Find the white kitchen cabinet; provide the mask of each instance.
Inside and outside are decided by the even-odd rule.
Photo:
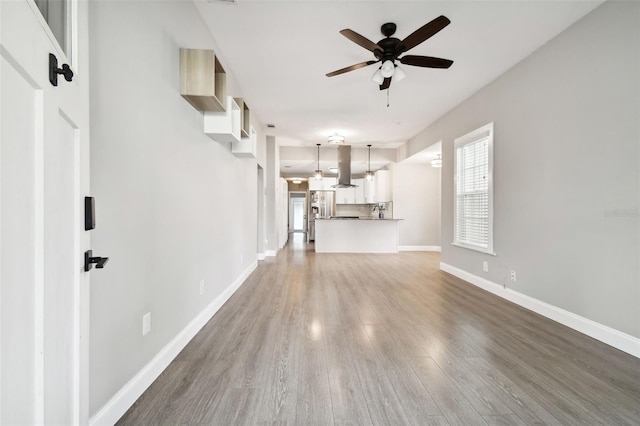
[[[351,187],[352,188],[336,188],[336,204],[356,204],[356,195],[355,188]]]
[[[365,204],[364,189],[364,183],[365,179],[355,179],[351,182],[357,186],[353,189],[355,189],[355,204]]]
[[[378,203],[383,202],[388,202],[392,201],[391,171],[387,170],[378,170],[375,174],[374,180],[375,188],[375,198],[374,202]]]
[[[331,186],[336,184],[336,177],[324,177],[320,180],[316,180],[314,176],[308,177],[309,191],[318,190],[332,190],[336,189]]]
[[[322,182],[323,180],[323,189],[326,190],[336,190],[332,186],[337,184],[337,178],[335,177],[323,177]]]
[[[375,202],[375,184],[373,180],[368,181],[370,180],[363,179],[364,183],[363,184],[363,203],[366,204],[370,204]]]
[[[373,182],[362,178],[364,179],[356,179],[352,182],[357,186],[355,189],[355,204],[367,204],[374,203],[374,190],[375,186]]]

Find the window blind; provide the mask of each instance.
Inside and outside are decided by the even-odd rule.
[[[489,137],[482,138],[456,147],[456,233],[455,238],[457,242],[485,248],[489,248]]]

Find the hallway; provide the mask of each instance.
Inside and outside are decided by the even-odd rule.
[[[640,424],[640,360],[479,289],[439,270],[439,253],[404,252],[397,255],[315,254],[302,233],[294,233],[283,251],[261,263],[249,278],[118,423],[124,425],[153,424],[273,424],[284,425],[377,424],[384,425],[509,424]]]

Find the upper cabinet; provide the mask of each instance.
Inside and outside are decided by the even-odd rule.
[[[355,204],[367,204],[374,203],[374,185],[373,181],[371,181],[364,179],[354,179],[353,183],[358,186],[355,189]]]
[[[352,187],[347,188],[336,188],[336,204],[356,204],[356,188]]]
[[[180,48],[180,93],[193,107],[200,111],[225,111],[226,107],[226,75],[224,70],[212,50],[190,49]]]
[[[375,172],[374,182],[375,186],[375,198],[374,202],[378,203],[381,202],[387,202],[392,201],[392,192],[391,171],[387,170],[379,170]]]
[[[331,186],[336,184],[336,177],[324,177],[320,180],[314,179],[316,177],[312,176],[308,178],[309,190],[336,190]]]

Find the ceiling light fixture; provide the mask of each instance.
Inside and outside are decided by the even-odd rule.
[[[301,184],[302,182],[303,181],[299,178],[293,178],[292,181],[292,183],[297,184]]]
[[[317,144],[317,168],[315,171],[315,179],[317,180],[321,180],[322,178],[322,170],[320,169],[319,162],[319,152],[321,144]]]
[[[365,175],[365,179],[369,181],[373,180],[373,174],[371,170],[370,162],[371,152],[371,144],[369,144],[367,145],[368,149],[368,169]]]
[[[396,65],[390,60],[386,60],[381,67],[378,68],[374,73],[372,77],[372,81],[379,85],[383,84],[385,78],[389,78],[393,77],[394,81],[398,82],[402,80],[407,76],[403,69]]]
[[[394,75],[395,67],[394,63],[390,60],[385,60],[380,68],[381,74],[384,78],[388,78],[393,76]]]
[[[329,167],[328,169],[330,172],[337,173],[339,169],[337,168],[339,167]]]
[[[442,166],[442,161],[441,154],[437,154],[435,158],[431,160],[431,166],[435,168],[441,168]]]
[[[336,134],[329,136],[328,139],[329,144],[340,144],[344,143],[345,137],[336,133]]]
[[[372,81],[379,85],[383,84],[384,78],[379,67],[374,73],[372,77]]]

